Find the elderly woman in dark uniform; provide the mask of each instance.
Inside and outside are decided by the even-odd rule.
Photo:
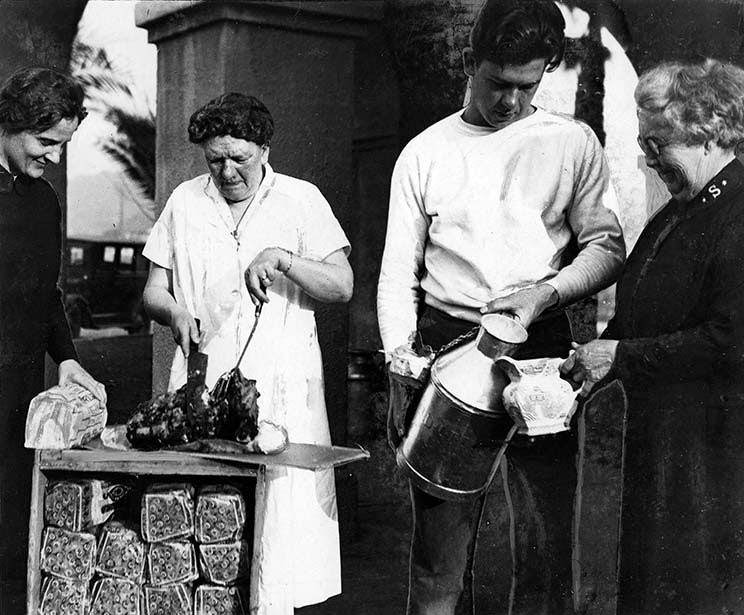
[[[699,65],[664,64],[642,75],[636,90],[639,124],[639,142],[648,164],[667,186],[673,198],[649,221],[631,254],[617,288],[616,314],[601,338],[578,348],[564,365],[564,371],[591,387],[595,382],[617,378],[623,384],[628,399],[618,612],[625,615],[740,613],[744,605],[744,353],[744,168],[735,155],[735,148],[744,138],[744,70],[709,60]]]
[[[84,370],[78,362],[57,284],[61,253],[61,213],[56,192],[42,177],[47,165],[59,163],[64,148],[85,115],[82,89],[67,76],[47,69],[24,69],[11,76],[0,89],[0,450],[2,454],[0,465],[0,614],[9,615],[25,612],[24,588],[26,565],[32,453],[23,447],[25,419],[30,400],[43,389],[44,381],[44,359],[47,352],[59,366],[59,383],[76,382],[90,390],[103,404],[106,400],[105,388]]]

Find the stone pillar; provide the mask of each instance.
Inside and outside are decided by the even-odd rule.
[[[188,143],[186,132],[189,118],[195,109],[226,90],[254,94],[267,105],[275,119],[276,134],[272,144],[271,163],[277,171],[311,181],[321,189],[348,234],[351,220],[353,113],[353,74],[355,40],[364,35],[367,24],[380,18],[380,1],[278,2],[245,0],[241,2],[140,2],[136,8],[136,23],[149,30],[149,41],[158,44],[158,81],[156,202],[162,207],[175,185],[207,170],[200,149]],[[345,443],[348,310],[344,307],[318,305],[317,315],[325,371],[327,404],[334,443]],[[163,391],[174,347],[168,331],[158,330],[153,341],[153,389]]]
[[[385,380],[380,368],[384,366],[377,320],[376,307],[377,284],[385,239],[390,180],[395,162],[400,151],[399,129],[400,105],[397,79],[394,70],[392,56],[382,24],[369,29],[371,34],[357,45],[355,59],[355,130],[353,150],[355,215],[352,223],[350,239],[353,247],[351,262],[355,277],[355,293],[350,305],[349,345],[350,351],[348,437],[368,447],[367,437],[384,422],[374,416],[378,393],[383,389]]]

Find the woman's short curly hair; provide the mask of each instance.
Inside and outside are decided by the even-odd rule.
[[[25,131],[40,133],[54,126],[62,120],[70,120],[76,117],[80,122],[86,117],[87,112],[84,106],[84,90],[80,83],[70,76],[49,68],[39,67],[32,67],[17,70],[0,87],[0,126],[7,134],[17,134]]]
[[[267,107],[255,97],[239,93],[227,93],[212,100],[198,110],[191,116],[188,128],[189,140],[193,143],[199,144],[214,137],[228,136],[253,142],[260,146],[269,146],[275,129],[273,119]]]
[[[538,59],[545,59],[547,71],[552,71],[561,64],[565,47],[565,20],[553,0],[487,0],[477,18],[470,35],[470,45],[477,63],[487,60],[501,66],[510,65],[523,65]]]
[[[712,142],[724,149],[733,149],[744,140],[744,70],[734,65],[709,59],[702,63],[688,64],[673,62],[663,63],[642,74],[635,91],[635,98],[639,111],[651,115],[655,121],[667,130],[670,141],[691,146]]]

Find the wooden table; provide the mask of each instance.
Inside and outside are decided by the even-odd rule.
[[[31,507],[29,523],[29,537],[27,591],[27,612],[35,614],[38,610],[41,577],[39,568],[41,543],[44,524],[44,497],[47,483],[51,479],[92,477],[97,474],[122,474],[142,476],[166,477],[181,476],[228,478],[238,479],[255,477],[261,466],[284,466],[316,470],[336,467],[369,457],[369,453],[363,449],[305,444],[291,444],[284,452],[274,455],[252,454],[233,455],[161,451],[147,452],[130,450],[124,451],[108,449],[94,441],[88,449],[77,449],[58,451],[46,450],[36,451],[33,473]]]

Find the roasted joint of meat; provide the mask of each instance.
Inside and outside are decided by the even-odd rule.
[[[187,384],[173,392],[162,394],[149,401],[139,404],[135,412],[127,422],[127,437],[134,447],[142,449],[154,449],[185,444],[203,439],[218,438],[248,442],[257,435],[258,407],[257,401],[259,396],[255,381],[247,379],[235,368],[221,377],[211,392],[202,383],[195,388],[189,405],[187,401]]]
[[[255,380],[246,379],[237,368],[227,373],[222,375],[213,388],[210,399],[212,404],[220,407],[225,417],[224,428],[220,437],[234,439],[239,442],[248,442],[257,436],[258,430],[258,405],[257,401],[260,394],[257,389]]]

